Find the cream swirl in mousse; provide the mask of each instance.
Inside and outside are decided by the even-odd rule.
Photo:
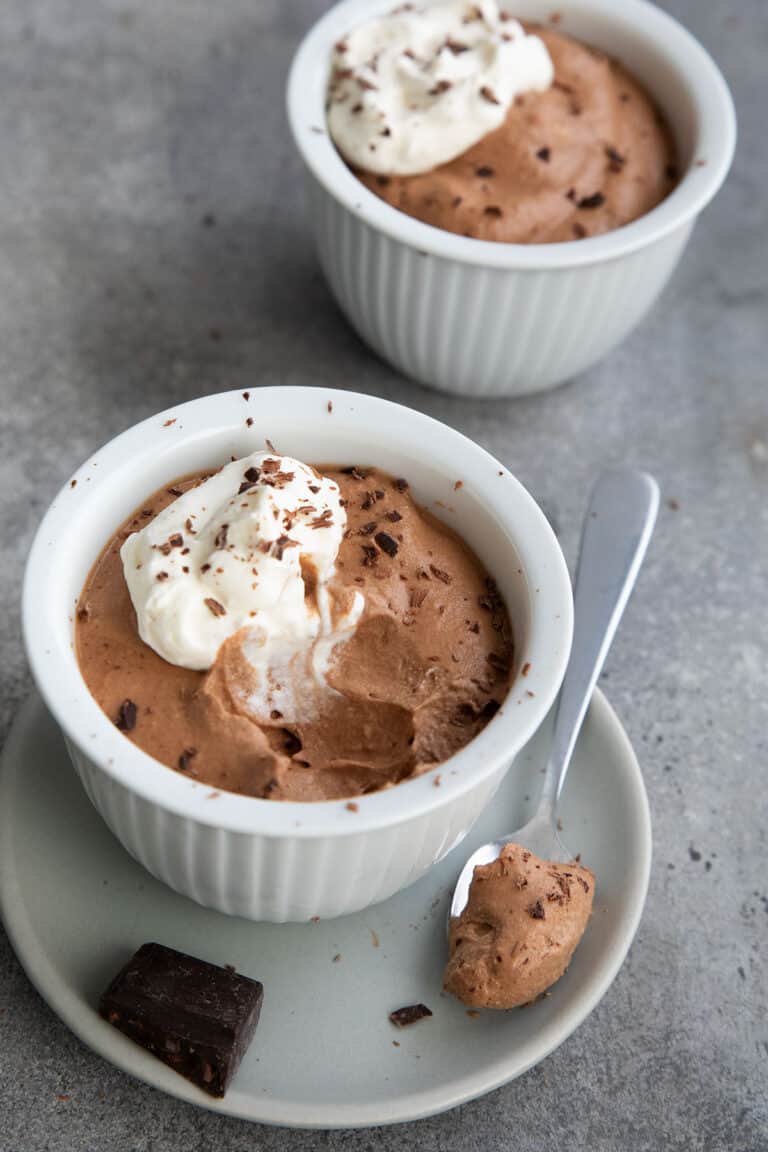
[[[330,692],[324,678],[331,649],[351,635],[365,605],[364,595],[353,591],[342,603],[328,591],[347,520],[338,485],[298,460],[261,451],[228,464],[164,508],[144,529],[129,536],[122,546],[121,557],[141,639],[169,663],[193,670],[210,669],[224,643],[236,636],[242,655],[244,705],[255,718],[267,716],[277,708],[288,721],[312,706],[311,696],[318,691]]]

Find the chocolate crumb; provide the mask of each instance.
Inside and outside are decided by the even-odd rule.
[[[76,487],[77,483],[77,479],[73,478],[70,482],[70,488],[74,489]]]
[[[77,619],[81,622],[86,622],[90,617],[90,612],[87,604],[78,607],[76,615],[77,615]]]
[[[676,166],[669,164],[665,169],[665,174],[668,180],[672,182],[676,181],[679,175],[678,170]]]
[[[420,1020],[433,1015],[432,1011],[428,1007],[422,1003],[412,1005],[404,1006],[394,1011],[389,1014],[389,1019],[392,1024],[399,1028],[409,1026]]]
[[[530,662],[526,662],[522,667],[521,672],[521,676],[527,677],[530,671],[531,667]]]
[[[177,418],[170,418],[164,422],[163,427],[168,427],[176,423]]]
[[[674,498],[669,498],[667,501],[667,507],[672,511],[678,511],[680,507],[679,501]]]
[[[213,598],[209,597],[204,602],[214,616],[220,617],[226,614],[226,610],[220,602]]]
[[[396,510],[392,510],[385,514],[385,518],[391,522],[394,523],[401,521],[403,518],[401,514]]]
[[[478,621],[473,621],[468,624],[468,628],[471,633],[475,634],[479,634],[480,630],[480,626]]]
[[[534,919],[545,919],[545,911],[543,906],[541,900],[537,900],[536,902],[528,907],[529,916]]]
[[[249,417],[248,417],[245,422],[246,426],[250,428],[253,424],[253,418]]]
[[[348,801],[345,806],[346,810],[353,812],[359,812],[359,804],[353,801]]]
[[[409,487],[409,484],[407,480],[401,477],[393,479],[393,484],[396,489],[401,492],[407,491]]]
[[[391,536],[384,532],[380,532],[375,535],[374,539],[379,548],[389,556],[394,557],[398,551],[398,544]]]
[[[483,209],[484,215],[495,218],[501,218],[503,215],[503,211],[499,205],[488,205]]]
[[[179,757],[178,766],[181,771],[185,771],[188,770],[190,761],[197,755],[197,749],[193,747],[190,747],[185,749]]]
[[[166,581],[169,577],[168,571],[159,571],[156,575],[156,580],[159,582]]]
[[[476,175],[481,178],[489,178],[494,176],[496,171],[491,167],[486,165],[482,165],[476,169]]]
[[[242,394],[243,399],[247,402],[250,398],[250,392],[245,390]]]
[[[329,414],[332,413],[333,409],[333,403],[330,399],[327,404],[327,410]]]
[[[440,79],[428,92],[429,95],[440,95],[452,88],[452,83],[445,79]]]
[[[458,55],[468,50],[468,45],[450,38],[446,39],[444,46],[455,55]]]
[[[216,549],[223,549],[226,547],[228,534],[228,524],[224,523],[220,528],[215,538],[214,542]]]
[[[604,204],[605,200],[605,196],[600,192],[596,192],[589,196],[583,197],[578,201],[578,207],[582,209],[590,210],[598,208]]]
[[[540,160],[544,162],[549,162],[551,157],[551,149],[545,146],[539,149],[536,153],[536,157]]]
[[[376,530],[378,525],[378,521],[370,521],[365,524],[358,530],[358,534],[364,536],[371,536]]]
[[[116,726],[120,731],[127,732],[131,731],[135,728],[137,716],[137,708],[135,703],[129,699],[125,699],[120,705],[117,718],[115,722]]]
[[[338,953],[334,955],[332,959],[332,963],[337,963],[341,961],[342,957],[343,956],[339,953]]]
[[[379,554],[376,548],[371,545],[362,545],[363,557],[362,564],[366,567],[371,567],[375,566]]]
[[[578,239],[584,239],[588,234],[587,230],[580,222],[574,222],[572,228],[574,236]]]

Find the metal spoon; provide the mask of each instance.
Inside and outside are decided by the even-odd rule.
[[[467,861],[457,881],[449,916],[458,917],[466,906],[475,867],[495,861],[507,843],[517,843],[544,859],[562,863],[574,859],[559,839],[556,819],[557,805],[575,745],[592,693],[632,590],[652,534],[659,503],[659,488],[654,478],[642,472],[622,469],[605,472],[595,486],[584,524],[574,592],[574,633],[570,660],[558,699],[552,742],[537,810],[531,820],[518,830],[479,848]]]

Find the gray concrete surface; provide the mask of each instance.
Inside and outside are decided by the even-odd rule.
[[[295,1134],[222,1120],[133,1082],[87,1051],[36,996],[3,937],[0,943],[0,1149],[4,1152],[154,1152],[213,1149],[443,1150],[549,1149],[757,1152],[768,1147],[768,900],[766,824],[768,469],[765,68],[768,8],[761,0],[716,5],[670,0],[668,5],[718,57],[733,87],[740,118],[740,143],[732,179],[702,221],[661,306],[618,352],[575,384],[544,397],[513,403],[466,403],[421,390],[378,362],[350,332],[328,297],[308,244],[297,163],[286,134],[282,93],[288,59],[302,31],[324,6],[319,0],[100,0],[8,0],[0,6],[0,429],[0,631],[2,682],[0,737],[29,688],[16,611],[22,566],[35,525],[59,484],[103,441],[151,412],[205,392],[271,383],[319,383],[376,392],[429,412],[469,433],[505,461],[543,502],[572,561],[588,486],[602,466],[626,459],[656,473],[665,496],[655,542],[603,681],[641,756],[653,808],[656,850],[650,896],[639,936],[616,983],[592,1017],[557,1053],[523,1079],[449,1115],[376,1133]]]

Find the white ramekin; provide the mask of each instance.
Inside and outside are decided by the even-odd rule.
[[[391,0],[342,0],[314,25],[297,51],[287,86],[288,112],[294,138],[307,170],[313,226],[320,262],[334,296],[353,326],[372,348],[402,372],[440,390],[471,396],[513,396],[547,389],[592,366],[630,332],[657,298],[677,263],[699,213],[718,191],[731,164],[736,134],[733,105],[726,83],[711,57],[678,22],[644,0],[566,0],[557,3],[560,29],[619,58],[647,87],[665,113],[677,143],[681,180],[670,196],[646,216],[612,233],[569,243],[546,245],[512,245],[474,240],[442,231],[402,214],[369,192],[345,166],[325,130],[325,96],[332,46],[354,25],[393,6]],[[522,19],[544,22],[552,15],[552,0],[509,0],[506,6]]]
[[[562,554],[546,519],[525,489],[492,456],[457,432],[419,413],[369,396],[310,388],[274,387],[248,393],[230,392],[195,400],[138,424],[100,449],[58,494],[38,530],[28,561],[23,593],[23,630],[29,661],[39,690],[66,738],[72,760],[90,799],[127,850],[160,880],[200,903],[231,914],[278,922],[340,915],[382,900],[416,879],[461,840],[496,789],[515,756],[541,723],[559,688],[570,649],[572,618],[570,582]],[[518,675],[501,710],[474,741],[438,769],[386,791],[361,797],[354,813],[343,802],[281,803],[213,791],[154,760],[126,739],[100,709],[84,684],[73,648],[73,609],[91,566],[112,532],[149,494],[180,475],[219,464],[262,447],[267,437],[282,451],[308,461],[373,464],[408,478],[417,499],[459,530],[494,575],[508,603],[515,630],[517,668],[530,664],[526,678]]]

